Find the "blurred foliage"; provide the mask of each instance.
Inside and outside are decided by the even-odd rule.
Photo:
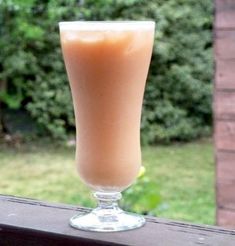
[[[55,138],[65,138],[69,131],[74,131],[74,119],[70,93],[60,48],[58,22],[62,20],[113,20],[122,19],[139,20],[152,19],[156,21],[156,36],[150,72],[144,100],[142,123],[142,143],[154,143],[158,141],[187,140],[210,134],[211,124],[212,70],[212,8],[213,2],[209,0],[147,0],[49,0],[45,1],[33,0],[0,0],[0,48],[1,52],[0,61],[0,81],[7,81],[7,89],[0,93],[0,99],[10,108],[26,107],[30,114]]]
[[[124,210],[139,213],[146,215],[156,215],[156,211],[155,210],[159,208],[161,204],[161,198],[157,183],[151,180],[148,176],[144,175],[144,176],[139,177],[135,183],[126,190],[123,193],[123,198],[121,201],[121,206]]]

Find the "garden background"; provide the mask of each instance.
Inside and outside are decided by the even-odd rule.
[[[171,218],[213,224],[215,207],[214,196],[214,165],[211,140],[212,128],[212,76],[213,72],[212,47],[213,2],[209,0],[152,0],[148,1],[140,0],[50,0],[46,1],[28,0],[0,1],[0,127],[1,131],[0,158],[0,193],[18,195],[48,200],[78,204],[86,206],[93,206],[87,188],[79,181],[74,166],[74,146],[73,142],[75,131],[73,110],[68,82],[61,53],[58,22],[64,20],[119,20],[123,19],[138,20],[156,20],[155,45],[144,99],[141,132],[143,148],[143,161],[146,171],[133,187],[125,192],[124,207],[130,210]]]

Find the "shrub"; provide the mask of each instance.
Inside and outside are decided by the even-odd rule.
[[[0,33],[1,37],[0,42],[1,55],[0,60],[0,81],[7,82],[7,90],[3,90],[0,94],[0,98],[7,107],[25,107],[30,113],[53,137],[64,138],[70,131],[74,131],[74,119],[70,93],[61,53],[59,41],[58,22],[62,20],[76,20],[80,19],[91,20],[124,19],[154,19],[157,23],[154,51],[144,101],[142,123],[142,139],[144,143],[154,143],[158,141],[187,140],[205,135],[210,133],[211,123],[212,67],[212,39],[211,35],[212,23],[212,0],[193,0],[189,1],[181,0],[99,0],[50,0],[46,1],[30,0],[25,1],[15,0],[0,1]]]

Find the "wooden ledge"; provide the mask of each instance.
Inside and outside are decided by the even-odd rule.
[[[230,246],[235,246],[235,231],[223,229],[218,227],[202,225],[197,225],[152,217],[146,217],[147,221],[146,225],[142,228],[124,232],[106,233],[90,232],[82,231],[71,228],[68,224],[69,218],[79,212],[83,213],[90,209],[61,204],[51,203],[11,196],[0,195],[0,246],[51,246],[57,245],[61,246],[74,245],[118,245],[165,246],[208,245],[219,246],[223,245]]]

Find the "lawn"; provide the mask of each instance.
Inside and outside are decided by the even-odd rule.
[[[161,203],[155,211],[159,217],[163,217],[168,218],[206,224],[214,224],[215,218],[214,175],[214,167],[213,150],[211,140],[203,141],[185,144],[175,144],[168,146],[143,147],[143,163],[146,168],[146,175],[156,183],[156,194],[160,191],[161,199]],[[33,144],[24,144],[16,148],[0,144],[0,193],[35,198],[44,200],[89,206],[94,205],[94,200],[91,204],[91,196],[88,189],[81,183],[74,168],[74,147],[68,147],[55,144],[42,142]]]

